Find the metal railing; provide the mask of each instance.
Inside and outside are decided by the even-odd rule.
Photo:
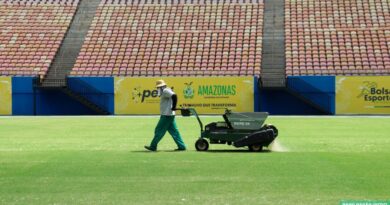
[[[41,86],[39,87],[53,88],[57,88],[66,87],[66,80],[62,78],[57,78],[59,79],[54,78],[50,79],[43,79],[37,78],[36,81],[36,85]]]

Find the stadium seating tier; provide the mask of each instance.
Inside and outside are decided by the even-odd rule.
[[[72,19],[78,4],[78,0],[24,0],[20,1],[0,0],[0,75],[23,75],[32,76],[39,75],[44,76],[53,60]]]
[[[87,37],[71,75],[94,76],[148,76],[229,75],[260,75],[262,44],[263,2],[254,1],[174,1],[159,3],[153,3],[145,1],[103,1],[98,9]]]
[[[390,2],[386,0],[372,0],[368,1],[356,0],[333,0],[329,1],[295,0],[297,1],[286,0],[285,34],[286,50],[286,75],[390,75],[390,17],[389,6]]]

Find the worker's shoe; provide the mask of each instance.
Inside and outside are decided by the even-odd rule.
[[[144,146],[144,148],[150,151],[156,151],[156,149],[151,148],[153,147],[148,146]]]
[[[174,151],[186,151],[186,148],[177,148],[179,149],[175,149]]]

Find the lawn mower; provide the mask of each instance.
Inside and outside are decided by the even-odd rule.
[[[224,121],[214,122],[210,123],[203,127],[203,124],[194,108],[181,108],[181,114],[185,117],[193,115],[196,117],[199,123],[201,132],[200,137],[196,142],[195,145],[197,151],[207,151],[209,147],[209,144],[225,144],[232,145],[236,147],[241,147],[248,146],[250,151],[262,151],[263,147],[269,145],[278,135],[278,130],[274,125],[263,124],[269,114],[266,112],[250,112],[234,113],[227,109],[223,115]]]

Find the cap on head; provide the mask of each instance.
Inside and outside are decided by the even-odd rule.
[[[156,81],[156,86],[157,88],[161,87],[166,86],[166,85],[165,81],[161,79],[161,80]]]

